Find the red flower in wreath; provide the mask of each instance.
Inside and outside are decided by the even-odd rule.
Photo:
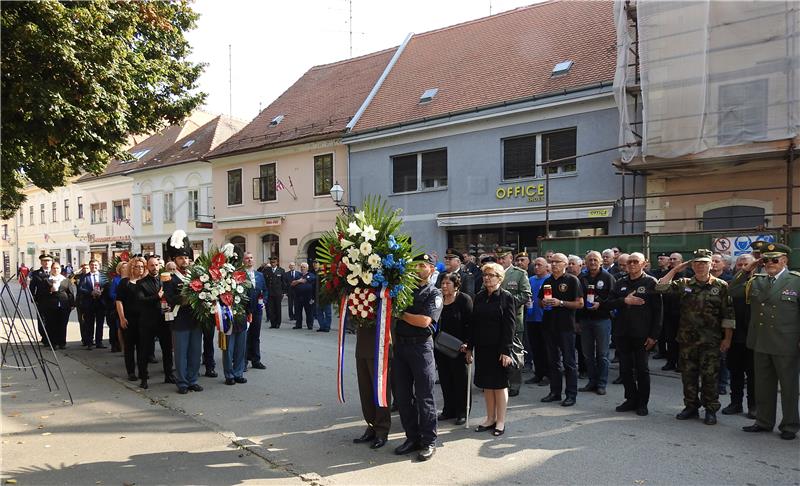
[[[227,260],[224,254],[222,253],[217,253],[212,259],[212,264],[211,266],[218,269],[219,268],[227,262]]]
[[[340,263],[339,267],[338,268],[338,272],[337,272],[340,277],[345,277],[347,273],[347,267],[344,263]]]
[[[233,305],[234,300],[233,296],[230,292],[226,292],[220,295],[220,299],[222,303],[229,307]]]
[[[203,284],[199,279],[195,279],[190,282],[190,287],[196,292],[200,292],[203,288]]]
[[[246,273],[243,271],[235,271],[233,274],[233,278],[236,283],[242,283],[246,281],[247,277]]]
[[[219,281],[222,277],[220,270],[217,268],[209,268],[208,272],[214,281]]]
[[[130,255],[131,254],[127,251],[125,251],[120,254],[120,260],[124,262],[125,262],[129,261]]]

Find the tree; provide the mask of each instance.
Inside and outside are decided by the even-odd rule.
[[[131,158],[122,149],[129,135],[150,132],[183,119],[204,101],[206,94],[195,91],[203,66],[185,60],[191,49],[183,33],[195,26],[197,15],[186,1],[121,1],[62,2],[44,0],[32,2],[2,2],[2,142],[0,217],[10,218],[26,199],[21,191],[28,181],[47,191],[64,184],[68,177],[86,172],[100,174],[110,160]]]

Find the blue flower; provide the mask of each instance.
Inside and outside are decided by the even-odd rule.
[[[402,284],[399,284],[392,288],[390,292],[390,296],[393,298],[397,297],[404,287]]]
[[[383,265],[388,268],[393,268],[395,264],[394,258],[394,254],[388,254],[383,260]]]
[[[373,275],[373,279],[371,283],[371,287],[377,288],[381,286],[385,281],[383,274],[379,271]]]
[[[400,246],[396,241],[395,237],[393,235],[389,235],[388,240],[388,245],[389,249],[393,250],[397,250],[401,247]]]

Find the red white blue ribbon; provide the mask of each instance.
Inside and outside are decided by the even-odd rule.
[[[233,331],[233,315],[230,307],[221,304],[217,301],[214,314],[216,327],[219,332],[227,335],[231,335]]]
[[[338,339],[337,374],[337,391],[338,401],[341,403],[345,403],[344,389],[343,381],[345,341],[347,313],[347,296],[343,296],[341,300],[339,315]]]
[[[392,304],[389,288],[383,287],[378,294],[376,320],[375,364],[375,383],[374,388],[375,398],[375,402],[378,407],[388,407],[388,381],[389,359],[390,336],[391,330],[391,308]]]

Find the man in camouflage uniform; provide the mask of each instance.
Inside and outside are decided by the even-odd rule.
[[[497,262],[503,266],[506,272],[500,288],[508,291],[513,296],[517,314],[515,332],[512,342],[512,351],[516,354],[525,353],[522,341],[524,334],[524,313],[525,307],[532,295],[530,283],[528,279],[527,272],[512,265],[513,261],[512,251],[502,250],[496,250]],[[521,370],[523,363],[516,363],[520,366],[512,367],[509,371],[509,396],[513,397],[518,395],[522,383]]]
[[[680,318],[676,341],[680,344],[679,361],[682,377],[685,407],[675,418],[682,420],[699,417],[698,409],[701,404],[705,409],[704,424],[712,425],[717,424],[716,413],[720,408],[718,382],[720,363],[720,352],[726,352],[730,347],[735,321],[728,290],[726,282],[710,274],[712,251],[701,249],[695,252],[693,260],[676,266],[660,279],[655,288],[657,292],[678,296],[679,302]],[[695,275],[690,278],[682,278],[672,281],[673,276],[690,265]],[[700,398],[698,401],[698,377],[701,381]]]
[[[789,247],[783,244],[758,241],[752,245],[755,250],[759,249],[763,257],[750,263],[739,272],[731,283],[731,290],[738,292],[744,291],[750,304],[750,321],[747,339],[747,347],[753,350],[756,412],[756,423],[742,428],[747,432],[771,431],[775,425],[778,385],[780,384],[781,405],[783,418],[778,427],[781,432],[780,437],[785,440],[795,439],[800,427],[800,415],[798,409],[800,362],[800,273],[788,269],[788,255],[791,251]],[[764,271],[752,275],[759,264],[764,265]]]

